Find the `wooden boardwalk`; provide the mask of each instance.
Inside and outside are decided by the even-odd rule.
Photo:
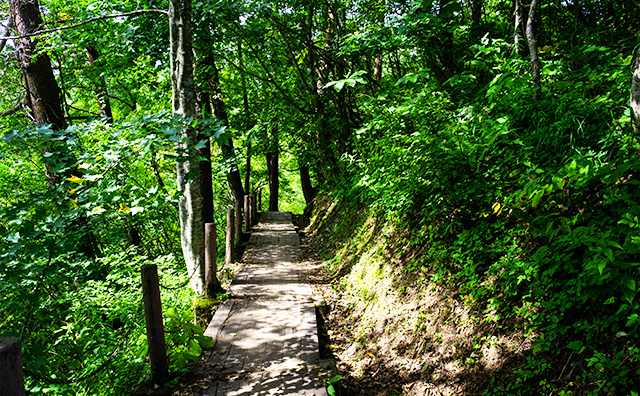
[[[262,214],[260,223],[254,227],[250,241],[242,260],[243,265],[236,275],[230,287],[231,298],[219,308],[205,332],[214,339],[213,349],[205,354],[201,373],[215,378],[204,391],[205,396],[217,396],[306,395],[323,396],[328,395],[323,385],[330,376],[330,369],[320,363],[315,308],[311,298],[311,288],[297,264],[301,257],[299,238],[292,223],[291,213],[269,212]]]

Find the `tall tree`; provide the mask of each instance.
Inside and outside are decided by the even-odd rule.
[[[26,92],[26,100],[31,110],[31,115],[36,124],[50,124],[55,130],[64,130],[67,126],[61,104],[61,92],[54,75],[49,56],[38,48],[38,38],[23,37],[15,41],[19,65],[24,77]],[[37,31],[42,27],[43,22],[39,7],[38,0],[11,0],[11,12],[16,29],[20,35],[25,36]],[[51,164],[47,162],[46,167],[47,180],[50,189],[60,183],[62,175],[54,171]],[[48,146],[43,150],[49,153],[55,152],[53,146]]]
[[[196,158],[197,131],[187,122],[177,148],[182,157],[177,164],[177,181],[178,189],[181,193],[179,204],[179,213],[181,233],[181,245],[187,269],[191,277],[191,285],[196,294],[203,295],[213,290],[219,289],[219,284],[215,274],[210,280],[211,284],[206,284],[204,218],[203,214],[204,202],[201,188],[202,182],[199,173],[199,162]],[[193,58],[191,28],[191,0],[171,0],[169,11],[170,33],[170,61],[172,88],[172,105],[173,113],[187,119],[195,117],[196,99],[195,86],[193,76]]]
[[[219,77],[219,72],[213,57],[210,53],[203,61],[207,71],[207,78],[209,86],[209,92],[211,99],[211,103],[214,117],[218,120],[223,122],[225,127],[229,128],[229,121],[224,100],[223,100]],[[229,130],[227,137],[220,142],[220,146],[224,159],[227,164],[227,179],[230,190],[236,202],[242,202],[245,194],[243,187],[232,138]]]

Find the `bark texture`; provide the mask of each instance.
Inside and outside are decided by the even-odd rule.
[[[177,183],[178,189],[182,194],[179,201],[179,215],[181,231],[181,245],[187,269],[191,276],[191,286],[197,295],[203,295],[206,291],[204,258],[205,254],[203,208],[203,200],[201,190],[201,181],[198,176],[190,178],[186,177],[193,170],[197,170],[199,165],[195,158],[193,147],[196,143],[197,131],[192,128],[186,128],[180,141],[177,146],[177,150],[183,157],[177,164]],[[169,9],[170,31],[170,58],[172,89],[172,106],[174,114],[190,118],[195,116],[195,87],[193,77],[193,62],[190,21],[191,17],[191,0],[171,0]]]
[[[306,204],[309,205],[315,197],[315,192],[312,185],[308,164],[300,167],[300,175],[301,185]]]
[[[532,81],[534,88],[534,100],[539,100],[541,97],[540,64],[538,53],[538,46],[535,34],[535,25],[536,9],[538,8],[539,0],[532,0],[529,11],[526,28],[526,36],[530,54],[532,73]]]
[[[521,38],[522,20],[523,20],[521,0],[515,0],[514,3],[514,53],[520,53],[520,48],[521,44],[520,40]]]
[[[631,112],[631,116],[633,129],[636,134],[640,134],[640,45],[636,51],[634,59],[634,65],[631,86],[630,100]]]
[[[278,211],[279,201],[278,203],[279,185],[279,146],[277,136],[275,134],[271,143],[269,151],[266,154],[266,158],[269,181],[269,211]]]
[[[222,141],[220,145],[223,156],[228,165],[227,174],[227,179],[230,189],[235,201],[243,201],[245,192],[242,185],[242,181],[237,162],[232,138],[230,136],[226,141]],[[209,68],[209,75],[206,77],[209,82],[209,93],[211,96],[211,101],[214,117],[218,120],[222,121],[225,126],[229,127],[228,116],[225,104],[222,98],[222,94],[219,81],[218,69],[212,56],[208,56],[204,62]]]
[[[43,52],[38,52],[38,39],[25,37],[16,40],[17,58],[24,78],[26,90],[26,101],[31,109],[31,115],[35,124],[51,124],[52,128],[58,130],[64,130],[67,126],[61,104],[61,92],[54,75],[49,56]],[[44,25],[37,0],[11,0],[11,11],[16,29],[20,35],[26,35],[38,31]],[[46,175],[49,189],[54,188],[62,179],[62,175],[53,171],[51,164],[46,163]],[[55,151],[51,145],[44,149],[44,153],[51,153]]]
[[[94,88],[99,105],[101,117],[106,117],[108,125],[113,123],[113,115],[107,87],[106,81],[103,75],[93,76],[95,81],[94,84]],[[87,47],[88,63],[90,66],[94,66],[96,60],[99,58],[100,54],[94,47]]]

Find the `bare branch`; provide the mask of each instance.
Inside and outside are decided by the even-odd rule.
[[[41,30],[24,35],[16,36],[6,36],[5,39],[19,39],[31,37],[49,33],[72,29],[91,23],[101,20],[117,18],[122,17],[137,16],[137,15],[153,13],[159,14],[168,15],[168,11],[163,10],[159,9],[149,9],[147,10],[139,10],[128,12],[116,14],[109,14],[91,18],[89,19],[75,24],[63,26],[55,28]]]

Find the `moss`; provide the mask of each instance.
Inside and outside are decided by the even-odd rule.
[[[204,329],[207,327],[213,316],[218,306],[221,302],[221,300],[215,299],[211,299],[202,297],[198,297],[195,301],[194,306],[194,311],[196,324],[200,326]]]

